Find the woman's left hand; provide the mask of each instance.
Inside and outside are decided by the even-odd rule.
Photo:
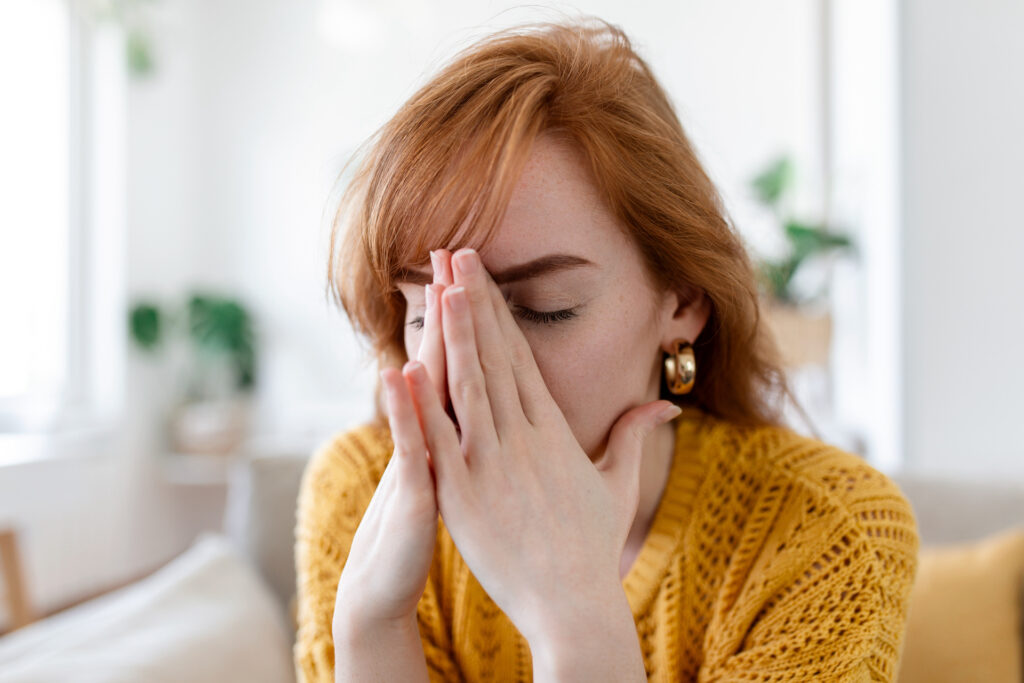
[[[592,464],[548,390],[528,344],[500,292],[475,252],[464,248],[453,257],[454,284],[444,288],[441,312],[449,392],[461,433],[461,439],[421,366],[411,372],[413,394],[435,469],[439,509],[447,529],[478,582],[529,641],[559,627],[555,622],[575,623],[598,614],[594,609],[614,591],[623,592],[618,570],[624,545],[637,510],[641,453],[644,438],[679,412],[670,402],[660,400],[630,409],[612,427],[605,453]]]

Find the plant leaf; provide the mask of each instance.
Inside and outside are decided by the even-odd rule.
[[[792,184],[794,174],[792,160],[787,156],[782,156],[772,163],[751,181],[752,186],[756,192],[760,201],[770,206],[776,204]]]
[[[161,314],[159,308],[153,304],[147,303],[139,303],[131,309],[129,317],[129,324],[131,335],[141,348],[148,350],[155,348],[159,343],[161,338]]]

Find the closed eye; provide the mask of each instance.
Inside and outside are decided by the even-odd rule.
[[[517,307],[517,312],[519,316],[532,322],[544,324],[551,324],[573,318],[577,315],[575,309],[567,309],[551,312],[540,312],[521,307]]]
[[[574,318],[577,314],[576,309],[574,308],[550,312],[541,312],[519,306],[515,306],[515,314],[529,322],[540,324],[553,324]],[[410,321],[408,324],[418,330],[423,328],[424,320],[422,316],[418,316]]]

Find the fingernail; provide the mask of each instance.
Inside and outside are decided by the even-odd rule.
[[[416,361],[412,361],[408,364],[409,374],[412,379],[416,382],[422,381],[424,364],[417,360]]]
[[[477,268],[477,255],[475,250],[467,248],[460,254],[457,263],[460,271],[464,274],[471,274],[475,272]]]
[[[465,307],[466,303],[465,296],[465,288],[461,286],[455,286],[451,288],[450,293],[447,297],[451,311],[461,312]]]
[[[662,411],[659,415],[659,424],[666,422],[676,417],[681,414],[682,410],[679,406],[673,404],[673,406]]]
[[[440,267],[439,266],[439,258],[434,251],[430,251],[430,256],[432,267],[435,272],[439,271]]]

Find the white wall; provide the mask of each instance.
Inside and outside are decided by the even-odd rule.
[[[951,0],[904,0],[902,7],[902,93],[904,238],[903,245],[906,450],[908,463],[915,468],[956,472],[971,476],[1024,476],[1024,441],[1017,430],[1023,407],[1024,367],[1019,350],[1024,334],[1024,212],[1020,209],[1024,179],[1024,3],[1007,0],[988,0],[968,3]]]

